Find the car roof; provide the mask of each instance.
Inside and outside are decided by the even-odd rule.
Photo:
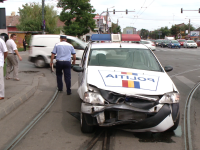
[[[130,43],[92,43],[92,46],[90,47],[95,48],[134,48],[149,49],[147,47],[142,44]]]

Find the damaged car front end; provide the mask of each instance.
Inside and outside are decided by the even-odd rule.
[[[148,131],[155,132],[162,132],[168,130],[173,130],[178,127],[179,117],[179,93],[175,92],[167,93],[163,95],[158,95],[154,96],[150,95],[125,95],[106,90],[100,89],[91,85],[90,85],[87,92],[84,93],[83,101],[81,107],[82,116],[84,120],[85,125],[83,125],[82,132],[88,132],[88,130],[84,130],[86,125],[88,127],[85,129],[90,129],[89,131],[92,131],[93,127],[97,125],[104,127],[114,126],[121,129],[137,132],[144,132]]]

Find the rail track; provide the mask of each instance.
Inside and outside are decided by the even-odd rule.
[[[190,109],[191,103],[193,96],[196,91],[200,86],[200,81],[199,84],[198,82],[190,92],[188,96],[185,104],[184,117],[184,136],[185,146],[185,150],[193,150],[192,143],[191,131],[190,120]]]
[[[108,128],[104,129],[100,129],[95,132],[94,137],[85,145],[87,146],[83,146],[83,147],[79,149],[82,150],[92,150],[94,148],[98,141],[102,143],[101,145],[97,145],[101,147],[100,149],[105,150],[109,150],[110,148],[110,138],[112,134],[112,129]]]
[[[53,96],[46,106],[44,108],[30,123],[15,137],[4,149],[5,150],[12,150],[23,138],[34,126],[46,113],[51,107],[53,105],[57,98],[59,93],[57,89],[56,90]]]

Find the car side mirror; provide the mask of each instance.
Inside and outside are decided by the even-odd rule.
[[[83,72],[84,70],[82,67],[78,66],[73,66],[73,71],[78,72]]]
[[[169,66],[165,66],[164,68],[166,72],[169,72],[173,70],[173,67]]]

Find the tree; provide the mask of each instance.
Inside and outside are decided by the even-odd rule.
[[[60,20],[66,23],[63,30],[66,35],[78,36],[79,37],[90,32],[90,30],[94,31],[95,26],[96,27],[94,18],[95,16],[95,14],[93,14],[95,11],[89,2],[91,1],[89,0],[59,0],[58,4],[59,5],[57,6],[62,8],[62,12],[60,14]]]
[[[117,34],[117,33],[121,33],[121,27],[114,23],[112,23],[112,33]]]
[[[28,4],[22,5],[22,9],[19,8],[19,12],[20,16],[19,23],[17,26],[18,30],[23,31],[41,31],[42,21],[42,5],[41,5],[38,3],[30,3],[32,4]],[[46,5],[44,9],[45,14],[44,16],[45,20],[45,24],[46,28],[45,31],[51,34],[55,34],[55,33],[59,34],[60,32],[60,28],[57,27],[57,21],[58,19],[57,12],[55,11],[53,6]]]
[[[149,35],[149,31],[145,29],[141,29],[140,34],[140,35],[143,39],[147,39]]]
[[[164,36],[169,36],[170,35],[170,31],[167,26],[165,27],[161,27],[160,32],[161,30],[162,34],[160,37],[163,39],[166,37]]]
[[[187,30],[189,30],[189,22],[188,24],[184,24],[184,25],[180,27],[180,31],[184,32],[185,33],[180,35],[184,36],[186,35],[185,32]],[[191,23],[190,25],[190,31],[194,31],[195,29],[195,28]]]
[[[172,26],[170,30],[172,35],[176,38],[177,36],[180,32],[180,27],[175,25],[172,25]]]

